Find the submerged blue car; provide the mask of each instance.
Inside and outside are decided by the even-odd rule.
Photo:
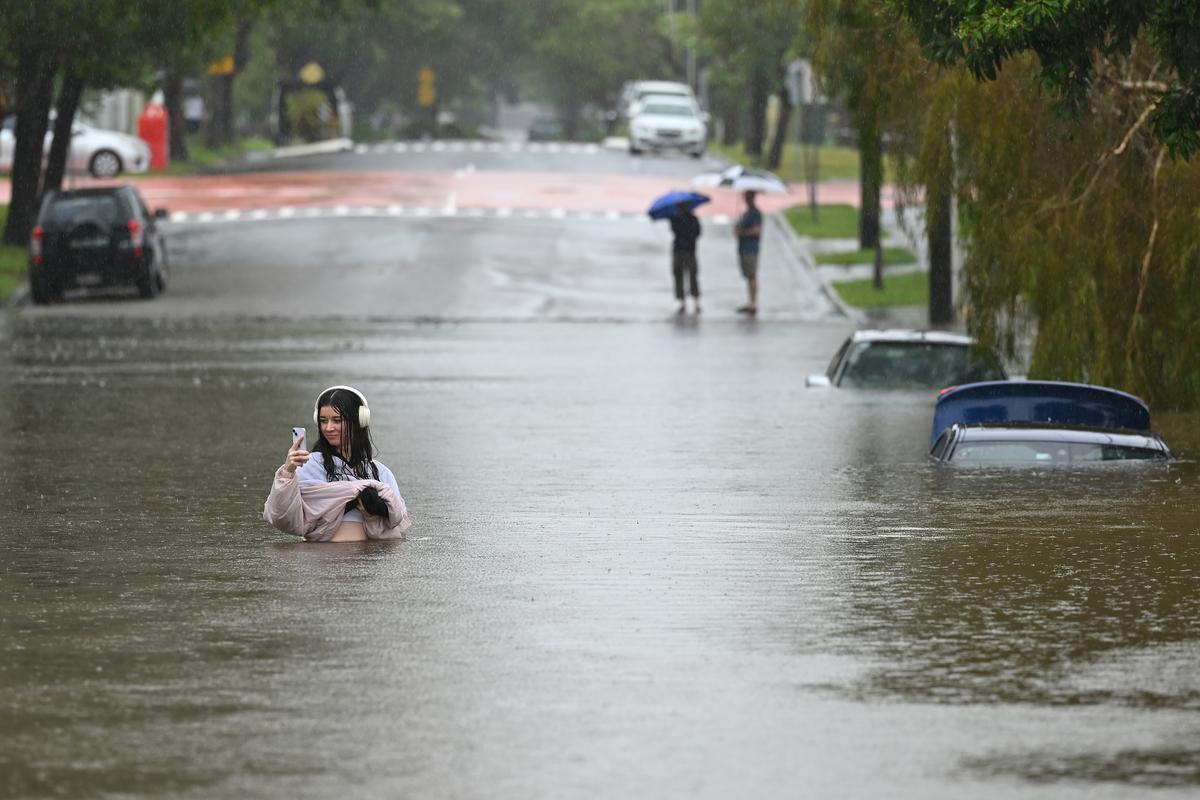
[[[944,389],[937,401],[932,425],[930,459],[940,463],[987,465],[1018,465],[1071,464],[1138,460],[1167,461],[1174,458],[1165,442],[1151,431],[1149,407],[1139,398],[1114,389],[1094,385],[1049,381],[988,381]]]

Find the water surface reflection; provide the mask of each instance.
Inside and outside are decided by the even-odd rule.
[[[923,393],[869,394],[804,390],[804,376],[821,368],[845,331],[806,325],[375,324],[350,336],[344,322],[235,321],[215,331],[204,324],[0,316],[0,498],[4,604],[0,628],[0,795],[32,796],[326,797],[352,786],[365,795],[648,796],[1122,797],[1151,785],[1166,797],[1196,792],[1198,597],[1196,464],[1023,472],[934,468],[924,459],[933,400]],[[371,399],[382,457],[396,472],[417,523],[406,542],[308,546],[279,537],[259,517],[270,475],[319,388],[337,380],[361,386]],[[1156,426],[1184,456],[1198,452],[1200,417],[1164,414]]]

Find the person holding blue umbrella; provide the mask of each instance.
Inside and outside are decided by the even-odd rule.
[[[669,218],[674,236],[672,247],[672,270],[676,300],[680,303],[676,314],[684,315],[687,311],[685,280],[694,304],[694,313],[700,314],[700,292],[698,282],[698,264],[696,256],[696,243],[701,234],[701,226],[694,212],[695,207],[710,200],[707,196],[693,192],[672,192],[656,200],[648,212],[652,219]]]

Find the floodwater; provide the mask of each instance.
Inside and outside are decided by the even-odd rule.
[[[1023,471],[946,470],[926,464],[932,393],[871,394],[804,389],[846,333],[845,326],[762,322],[490,323],[143,321],[13,314],[0,317],[0,552],[0,795],[11,797],[651,797],[1074,798],[1195,797],[1200,784],[1200,476],[1196,464]],[[354,383],[370,398],[379,457],[395,471],[416,523],[403,543],[303,545],[262,523],[261,506],[294,425],[308,424],[315,392],[332,383]],[[1186,460],[1200,451],[1200,415],[1158,415],[1155,426]]]

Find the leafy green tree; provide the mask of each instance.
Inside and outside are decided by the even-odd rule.
[[[877,0],[809,0],[808,17],[814,42],[815,63],[831,89],[843,96],[857,135],[860,164],[860,217],[859,244],[862,249],[879,249],[884,133],[900,109],[909,108],[894,77],[907,72],[912,59],[898,36],[897,19]]]
[[[790,113],[790,102],[785,83],[787,65],[803,32],[803,4],[794,0],[707,0],[700,10],[701,41],[715,71],[721,74],[716,95],[717,113],[729,126],[737,117],[746,116],[744,143],[746,152],[757,161],[762,161],[767,138],[766,132],[768,99],[774,92],[779,97],[780,109],[772,147],[764,162],[770,170],[779,166]]]
[[[995,80],[1004,62],[1026,52],[1038,58],[1040,78],[1056,90],[1069,107],[1086,109],[1089,91],[1096,82],[1109,82],[1125,91],[1146,95],[1153,108],[1149,119],[1158,137],[1176,155],[1186,157],[1200,149],[1200,4],[1188,0],[1010,0],[888,0],[911,20],[932,57],[943,64],[962,60],[977,78]],[[1149,76],[1136,80],[1106,72],[1102,64],[1107,58],[1132,56],[1138,43],[1154,52],[1156,67]]]
[[[682,68],[669,62],[671,42],[663,31],[662,4],[656,0],[537,0],[533,7],[541,32],[533,44],[531,56],[535,72],[550,101],[560,110],[568,137],[575,137],[583,110],[588,104],[603,108],[612,108],[623,81],[640,78],[682,78]]]

